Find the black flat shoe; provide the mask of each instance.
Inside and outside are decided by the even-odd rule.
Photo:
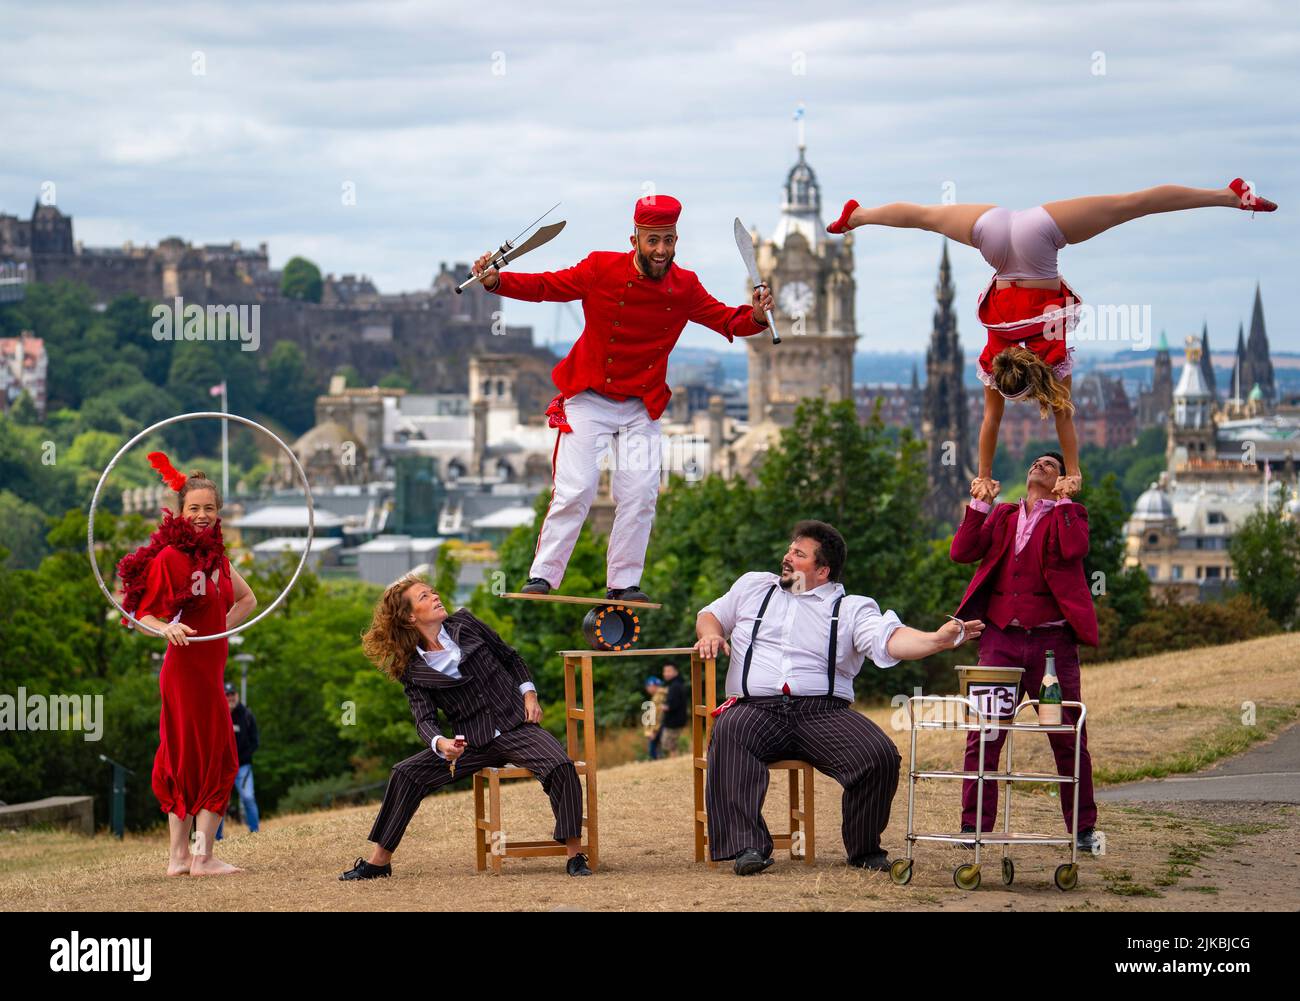
[[[973,850],[975,846],[974,841],[963,841],[958,843],[959,847],[968,850]],[[975,833],[975,827],[971,825],[963,824],[961,828],[961,833]]]
[[[736,856],[734,867],[735,874],[742,876],[748,876],[762,872],[774,864],[774,858],[765,858],[755,849],[746,849]]]
[[[883,850],[870,854],[859,860],[851,861],[849,866],[876,871],[887,871],[891,867],[891,862],[886,851]]]
[[[1090,827],[1079,830],[1077,836],[1077,847],[1078,851],[1090,854],[1098,854],[1102,844],[1101,839],[1097,838],[1094,829]]]
[[[549,582],[542,578],[538,577],[531,577],[521,589],[521,593],[530,594],[549,594],[551,589]]]
[[[360,880],[391,876],[391,863],[380,866],[373,865],[365,861],[364,858],[358,857],[353,867],[338,877],[342,881]]]
[[[651,599],[640,589],[639,583],[631,586],[622,588],[607,588],[606,598],[612,600],[636,601],[647,602]]]
[[[592,871],[588,866],[588,861],[586,855],[579,853],[567,859],[566,869],[568,876],[589,876],[593,875]]]

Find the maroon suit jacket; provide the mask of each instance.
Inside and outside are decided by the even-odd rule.
[[[1047,516],[1046,532],[1042,534],[1043,551],[1040,555],[1047,586],[1080,642],[1093,647],[1099,642],[1095,609],[1085,576],[1083,561],[1089,550],[1089,529],[1087,511],[1083,504],[1073,503],[1054,506]],[[985,617],[988,605],[988,591],[998,563],[1014,545],[1019,509],[1019,504],[999,503],[987,514],[976,511],[968,503],[964,519],[954,536],[950,549],[950,558],[959,563],[981,562],[964,595],[956,613],[958,617]]]

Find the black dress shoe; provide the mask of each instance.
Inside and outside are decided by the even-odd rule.
[[[1100,848],[1101,842],[1095,835],[1094,828],[1089,827],[1079,830],[1077,836],[1077,849],[1081,852],[1093,854]]]
[[[882,850],[877,852],[869,854],[861,859],[850,861],[849,865],[853,867],[877,871],[887,871],[891,867],[891,862],[886,851]]]
[[[746,876],[760,873],[774,864],[772,857],[764,858],[757,850],[747,849],[737,855],[734,864],[734,871],[737,875]]]
[[[973,850],[975,846],[974,841],[963,841],[958,843],[961,848],[968,850]],[[973,825],[963,824],[961,828],[961,833],[975,833],[975,828]]]
[[[520,593],[531,594],[549,594],[551,587],[550,583],[545,579],[538,577],[530,577],[522,588]]]
[[[567,859],[566,870],[569,876],[588,876],[593,875],[592,871],[588,866],[588,861],[586,855],[579,853]]]
[[[365,861],[364,858],[358,857],[353,868],[346,871],[338,878],[342,881],[369,879],[380,877],[391,877],[391,864],[385,864],[381,866],[373,865]]]
[[[636,601],[647,602],[651,599],[640,589],[639,584],[635,584],[631,586],[622,588],[607,588],[606,598],[613,600]]]

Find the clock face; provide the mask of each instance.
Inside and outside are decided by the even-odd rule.
[[[783,287],[779,297],[780,305],[788,316],[796,316],[807,315],[813,308],[815,301],[815,295],[812,289],[807,283],[800,281],[792,281]]]

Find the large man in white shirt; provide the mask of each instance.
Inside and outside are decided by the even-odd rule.
[[[749,572],[697,615],[697,651],[704,657],[716,657],[720,649],[731,657],[725,685],[729,699],[719,714],[708,751],[706,799],[710,853],[713,861],[734,860],[737,875],[757,874],[772,865],[772,841],[761,812],[768,784],[768,762],[784,759],[805,760],[844,786],[842,834],[850,866],[886,870],[890,862],[880,843],[898,781],[900,757],[893,741],[875,724],[853,709],[853,681],[867,656],[881,669],[931,655],[980,636],[984,624],[978,620],[951,620],[933,633],[907,628],[893,611],[882,612],[872,598],[846,594],[840,579],[847,553],[843,538],[835,528],[818,520],[797,523],[778,575],[770,572]]]

